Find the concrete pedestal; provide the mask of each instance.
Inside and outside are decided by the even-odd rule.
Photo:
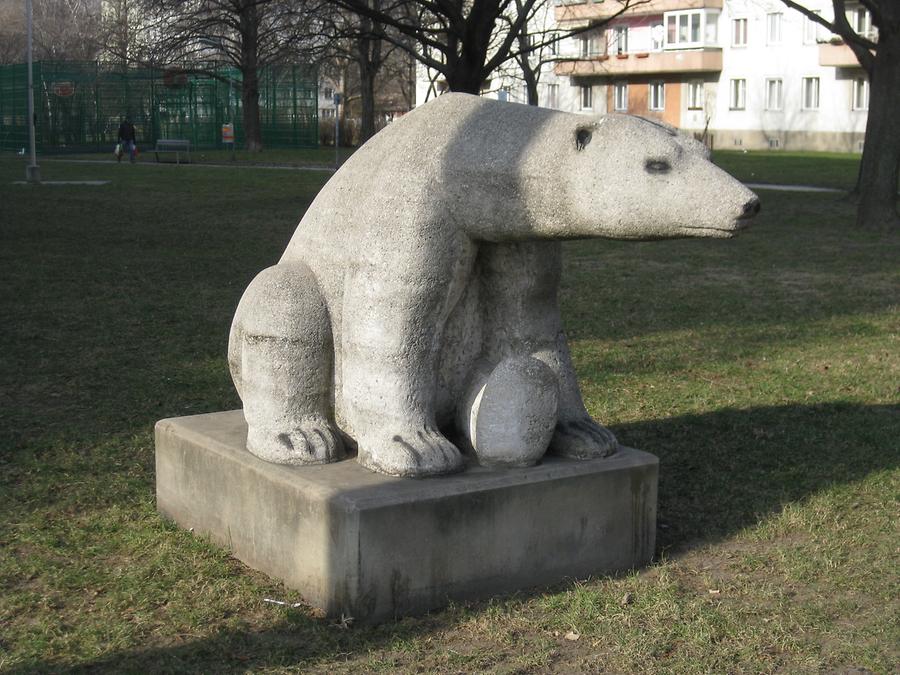
[[[418,480],[392,478],[366,471],[353,460],[323,466],[289,467],[262,462],[245,450],[246,427],[241,410],[162,420],[156,426],[157,505],[161,514],[229,548],[237,558],[299,590],[306,600],[335,618],[345,614],[359,621],[379,621],[441,607],[450,599],[470,599],[606,572],[640,567],[651,560],[655,542],[658,459],[651,454],[625,448],[612,458],[587,462],[546,457],[539,466],[521,469],[490,469],[474,466],[462,474]]]

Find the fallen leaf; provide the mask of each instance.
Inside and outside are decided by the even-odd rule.
[[[580,634],[574,631],[570,631],[564,636],[566,640],[571,641],[575,641],[579,640],[580,636]]]
[[[633,603],[633,594],[629,592],[626,592],[619,603],[623,606],[627,606]]]

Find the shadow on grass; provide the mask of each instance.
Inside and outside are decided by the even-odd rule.
[[[736,409],[621,425],[615,429],[623,443],[650,451],[660,456],[658,553],[682,553],[700,545],[726,538],[779,512],[785,505],[802,501],[828,488],[851,485],[874,473],[895,468],[900,464],[900,406],[829,403],[809,406],[797,405]],[[348,658],[363,658],[372,650],[390,650],[393,644],[422,635],[450,629],[460,620],[459,609],[378,627],[341,630],[303,612],[286,611],[284,620],[273,629],[224,631],[182,644],[169,644],[122,652],[89,663],[60,667],[60,663],[36,662],[21,667],[15,672],[244,672],[266,667],[308,667],[344,654]],[[543,588],[519,595],[526,598],[553,591]],[[477,613],[486,605],[477,602],[471,609]]]
[[[660,472],[657,551],[679,552],[693,547],[697,542],[725,538],[780,511],[785,504],[798,502],[832,486],[854,483],[875,472],[896,468],[900,463],[900,406],[832,402],[807,406],[796,405],[720,410],[708,413],[635,423],[615,427],[621,442],[659,455]]]

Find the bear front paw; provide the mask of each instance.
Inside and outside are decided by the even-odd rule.
[[[589,417],[585,417],[577,420],[561,420],[556,427],[550,445],[549,452],[559,456],[577,459],[591,459],[607,457],[615,453],[618,447],[618,442],[613,433]]]
[[[250,424],[248,429],[247,448],[251,453],[264,460],[275,463],[293,465],[325,464],[338,461],[344,458],[346,453],[341,435],[328,421],[320,418],[307,418],[291,430],[273,430]]]
[[[408,429],[386,437],[370,436],[359,438],[359,449],[358,460],[361,465],[373,471],[387,475],[418,478],[457,472],[464,468],[464,460],[459,450],[437,430],[426,426],[416,430]]]

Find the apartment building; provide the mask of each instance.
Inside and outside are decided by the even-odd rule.
[[[776,0],[650,0],[616,16],[622,5],[616,0],[563,0],[548,8],[547,25],[561,32],[585,29],[573,37],[561,40],[553,58],[542,67],[539,104],[573,112],[594,113],[619,112],[656,118],[705,139],[716,148],[861,151],[868,106],[869,84],[850,49],[824,28]],[[521,83],[514,73],[505,72],[490,83],[487,93],[507,100],[525,101]],[[860,33],[875,38],[868,11],[861,5],[848,9],[850,24]],[[830,20],[833,6],[829,0],[809,0],[804,4]]]

